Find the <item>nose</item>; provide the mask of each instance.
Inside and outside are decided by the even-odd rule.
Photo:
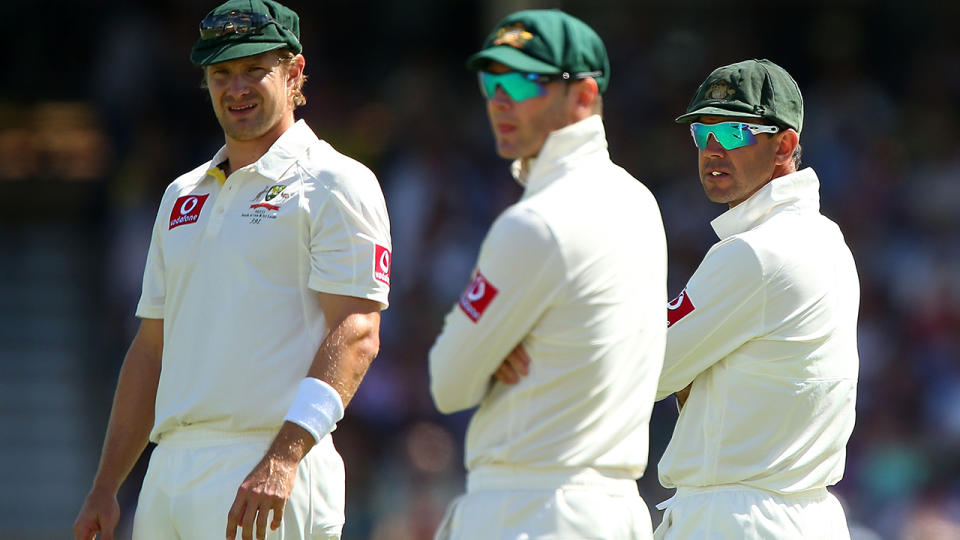
[[[250,92],[250,90],[242,74],[233,74],[230,78],[226,88],[226,93],[235,99],[240,99]]]
[[[499,109],[508,109],[514,102],[500,85],[497,85],[494,95],[488,98],[490,105]]]
[[[724,155],[726,151],[713,134],[709,134],[707,137],[706,147],[702,150],[706,155],[713,156],[720,156]]]

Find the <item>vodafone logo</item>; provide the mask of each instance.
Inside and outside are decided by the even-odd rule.
[[[464,292],[459,301],[459,306],[470,319],[476,323],[483,314],[491,302],[498,293],[498,289],[489,282],[481,273],[477,272],[477,275]]]
[[[667,325],[668,328],[696,309],[685,288],[684,288],[674,300],[668,302],[667,309],[668,320]]]
[[[374,263],[374,278],[383,283],[389,285],[390,281],[391,253],[386,247],[376,244]]]
[[[192,195],[182,196],[177,199],[174,204],[171,213],[169,225],[169,230],[179,226],[194,223],[198,220],[203,206],[210,194],[203,195]]]
[[[470,302],[474,302],[482,298],[486,291],[486,281],[480,280],[475,280],[470,289],[466,293],[466,299]]]

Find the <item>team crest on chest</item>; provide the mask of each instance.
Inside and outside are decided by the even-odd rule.
[[[285,190],[288,186],[280,184],[266,186],[251,198],[249,208],[240,216],[250,219],[250,224],[257,224],[261,223],[263,219],[276,219],[281,206],[294,196]]]

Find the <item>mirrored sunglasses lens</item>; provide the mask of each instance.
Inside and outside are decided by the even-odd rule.
[[[718,141],[725,149],[730,150],[754,144],[756,140],[755,136],[751,133],[745,124],[735,123],[723,123],[717,125],[717,129],[715,133],[719,134]]]
[[[719,144],[726,150],[731,150],[751,145],[756,143],[756,138],[749,130],[745,124],[733,122],[724,122],[724,123],[709,125],[699,124],[692,124],[692,131],[696,146],[700,149],[706,149],[708,137],[712,134]]]
[[[480,71],[481,89],[485,97],[489,98],[493,97],[496,91],[496,87],[499,86],[507,93],[509,97],[515,101],[521,101],[543,95],[544,87],[536,81],[529,80],[525,74],[517,72],[512,72],[501,74],[493,74]]]

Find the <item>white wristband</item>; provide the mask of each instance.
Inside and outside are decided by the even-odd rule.
[[[338,392],[326,382],[315,378],[307,377],[301,381],[295,398],[284,420],[297,424],[309,432],[318,442],[335,428],[336,423],[343,418],[344,410],[342,400]]]

